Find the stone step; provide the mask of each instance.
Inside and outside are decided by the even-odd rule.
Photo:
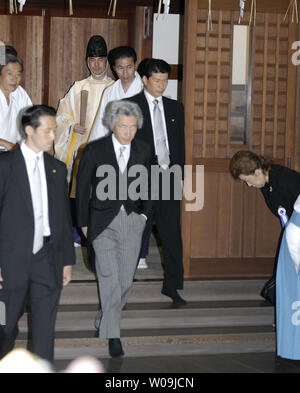
[[[193,303],[188,307],[176,308],[171,305],[166,305],[162,308],[160,304],[155,305],[151,308],[138,304],[136,308],[127,308],[122,311],[121,324],[121,329],[127,330],[140,329],[141,333],[143,329],[191,328],[241,326],[272,326],[274,319],[274,312],[273,307],[268,307],[261,305],[258,301],[252,304],[248,302],[238,302],[237,306],[233,307],[232,302],[218,302],[218,304],[208,302],[206,303]],[[90,307],[82,305],[81,308],[74,311],[59,311],[56,324],[56,332],[95,331],[94,322],[97,311],[97,306]],[[19,328],[21,333],[25,333],[28,331],[27,320],[27,314],[24,314],[19,323]]]
[[[186,280],[184,286],[184,290],[179,292],[189,302],[195,301],[230,300],[263,300],[260,295],[261,290],[267,279],[252,279],[250,280]],[[60,304],[97,304],[99,300],[98,295],[97,285],[96,281],[87,281],[83,282],[71,282],[62,292]],[[135,281],[129,298],[127,303],[139,303],[166,302],[167,297],[161,294],[161,281],[146,280],[148,281]]]
[[[177,307],[165,296],[161,295],[161,281],[146,280],[134,282],[132,292],[126,307],[122,312],[121,325],[121,336],[126,357],[167,356],[205,354],[257,352],[275,351],[275,334],[272,326],[274,321],[274,308],[260,297],[260,292],[266,280],[248,280],[186,280],[184,291],[179,291],[189,302],[187,306]],[[97,338],[97,331],[93,325],[99,305],[96,280],[95,281],[73,282],[63,291],[60,303],[56,326],[55,360],[70,360],[83,355],[88,355],[100,358],[108,358],[107,341]],[[28,328],[27,321],[28,315],[24,314],[19,323],[20,334],[16,343],[16,347],[27,347]]]
[[[273,352],[275,349],[275,333],[269,332],[267,333],[228,334],[188,335],[166,336],[157,336],[125,337],[121,339],[126,357],[172,356],[183,355],[223,354],[228,353]],[[96,338],[84,338],[76,339],[56,339],[55,344],[55,359],[60,360],[65,359],[70,360],[83,355],[101,358],[108,358],[107,340],[103,340]],[[19,340],[15,347],[26,347],[27,342]]]

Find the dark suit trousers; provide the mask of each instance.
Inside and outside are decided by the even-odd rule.
[[[181,218],[181,201],[177,200],[159,200],[153,202],[153,210],[152,217],[155,221],[162,245],[164,278],[163,283],[163,289],[168,290],[183,289],[184,273],[183,269],[182,256]],[[152,219],[149,219],[143,235],[143,245],[152,229]]]
[[[18,322],[24,312],[25,302],[28,294],[30,299],[31,313],[32,345],[29,350],[40,357],[52,362],[54,354],[54,332],[57,312],[61,289],[58,287],[57,280],[54,269],[53,250],[51,244],[45,244],[43,248],[36,254],[31,256],[30,267],[27,278],[21,286],[15,289],[5,288],[5,276],[2,284],[3,288],[0,292],[0,301],[4,302],[6,310],[6,318],[5,325],[0,327],[0,358],[4,356],[13,349],[18,332]]]

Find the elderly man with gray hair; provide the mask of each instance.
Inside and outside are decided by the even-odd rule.
[[[76,200],[78,224],[87,238],[89,261],[90,267],[96,271],[99,283],[101,306],[99,322],[99,338],[109,339],[109,353],[111,357],[119,357],[124,355],[120,338],[120,323],[121,311],[125,305],[131,289],[140,251],[142,236],[147,220],[151,213],[151,201],[149,197],[149,181],[139,182],[141,171],[144,175],[150,173],[151,156],[150,147],[142,141],[134,139],[137,131],[143,124],[142,112],[137,104],[128,101],[118,100],[107,104],[103,120],[106,127],[112,132],[107,136],[87,144],[81,160],[77,177],[77,196]],[[132,192],[134,188],[139,183],[137,192]]]

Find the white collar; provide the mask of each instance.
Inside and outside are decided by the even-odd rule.
[[[294,210],[298,213],[300,213],[300,195],[299,195],[294,205]]]
[[[156,98],[151,95],[145,88],[144,91],[144,92],[147,100],[149,104],[154,105],[153,102],[155,100],[157,100],[160,105],[162,102],[162,96]]]
[[[26,141],[22,141],[20,148],[27,163],[34,163],[37,156],[38,157],[41,159],[42,162],[43,158],[43,151],[41,151],[37,154],[30,148],[27,146]]]
[[[126,145],[124,145],[120,144],[120,143],[116,138],[112,132],[112,137],[113,145],[116,153],[117,152],[119,151],[121,147],[125,147],[126,148],[125,151],[129,149],[130,149],[131,143],[130,143]]]

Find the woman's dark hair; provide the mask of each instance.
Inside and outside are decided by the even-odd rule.
[[[268,172],[271,166],[271,161],[257,154],[250,151],[237,151],[231,159],[229,166],[229,170],[232,176],[235,180],[238,179],[241,174],[247,176],[255,173],[255,169],[262,169],[265,174]]]

